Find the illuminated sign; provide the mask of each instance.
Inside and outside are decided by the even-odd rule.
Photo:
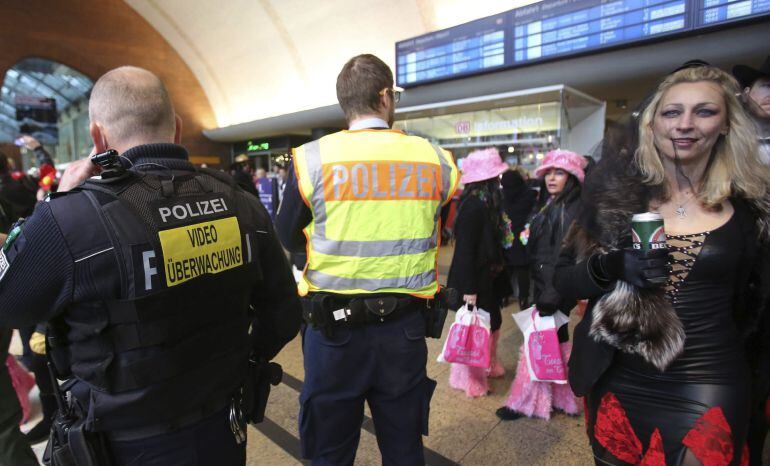
[[[246,152],[256,152],[265,151],[269,150],[270,146],[269,142],[258,142],[248,141],[246,145]]]

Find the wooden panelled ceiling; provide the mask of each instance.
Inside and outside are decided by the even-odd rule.
[[[165,83],[174,102],[176,110],[184,122],[183,141],[192,155],[213,163],[229,155],[228,146],[210,141],[202,135],[202,130],[217,126],[215,115],[207,97],[197,78],[177,52],[144,18],[122,0],[72,0],[62,1],[40,0],[1,0],[0,5],[0,76],[25,57],[40,57],[59,62],[76,69],[94,81],[106,71],[122,65],[133,65],[145,68],[157,74]]]

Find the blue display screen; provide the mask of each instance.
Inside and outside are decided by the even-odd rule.
[[[736,21],[749,17],[761,15],[770,13],[770,0],[741,0],[737,1],[717,0],[701,0],[698,2],[700,7],[697,16],[698,25],[705,26],[710,26],[715,24]]]
[[[482,70],[505,66],[506,13],[468,23],[449,29],[397,43],[397,83],[411,83],[441,79],[447,77],[471,73]]]
[[[396,43],[396,78],[399,85],[405,87],[504,68],[509,68],[528,63],[641,41],[763,15],[770,15],[770,0],[549,0]]]

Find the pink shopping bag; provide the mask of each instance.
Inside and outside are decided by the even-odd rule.
[[[24,424],[28,420],[30,412],[29,392],[35,386],[35,380],[25,369],[20,366],[12,355],[8,355],[5,363],[20,404],[22,408],[22,419],[20,424]]]
[[[567,378],[565,365],[562,357],[556,328],[553,324],[553,318],[547,328],[538,329],[535,315],[538,311],[533,311],[532,316],[532,331],[527,337],[527,346],[528,358],[531,370],[530,375],[534,376],[532,380],[558,382],[564,382]]]
[[[457,316],[448,333],[443,350],[438,358],[438,362],[448,362],[471,366],[488,368],[490,363],[490,318],[487,312],[477,308],[472,311],[465,306],[457,311]]]

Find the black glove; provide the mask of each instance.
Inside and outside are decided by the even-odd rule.
[[[595,268],[594,272],[601,278],[608,281],[622,280],[640,288],[650,288],[663,285],[667,282],[669,273],[668,258],[668,248],[660,248],[647,251],[632,249],[615,250],[598,256],[594,262]]]
[[[561,298],[554,290],[547,289],[537,298],[535,306],[538,311],[540,316],[543,317],[551,316],[559,310]]]

